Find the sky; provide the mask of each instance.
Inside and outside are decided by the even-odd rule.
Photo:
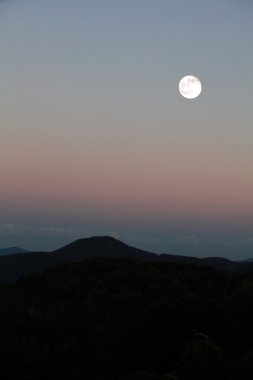
[[[0,164],[0,247],[15,245],[31,250],[53,250],[78,238],[96,235],[112,235],[129,244],[159,253],[164,252],[200,256],[221,256],[238,260],[253,256],[253,129],[252,125],[253,51],[253,3],[248,0],[123,0],[0,0]],[[188,100],[179,95],[178,84],[181,78],[188,74],[196,75],[202,81],[202,93],[197,99]]]

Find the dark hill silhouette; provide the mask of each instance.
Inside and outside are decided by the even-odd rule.
[[[243,269],[245,265],[245,270],[247,266],[245,262],[243,263],[235,262],[225,258],[217,257],[198,258],[189,256],[185,256],[166,254],[160,254],[159,259],[163,261],[174,262],[199,266],[209,266],[217,270],[221,271],[236,272],[242,270],[244,270]]]
[[[0,373],[2,379],[13,380],[30,379],[43,380],[48,378],[66,380],[216,380],[252,380],[253,364],[252,346],[253,336],[252,322],[253,314],[253,274],[237,277],[210,268],[160,261],[144,262],[140,260],[101,258],[95,258],[78,263],[70,263],[49,269],[42,274],[32,274],[17,281],[14,285],[0,286],[0,312],[1,360]]]
[[[10,247],[6,248],[1,248],[0,251],[0,256],[12,254],[25,253],[29,252],[28,251],[24,249],[17,247]]]
[[[52,252],[34,252],[22,254],[13,254],[0,257],[0,283],[12,283],[22,276],[35,272],[39,273],[52,266],[59,265],[63,263],[74,262],[80,262],[89,259],[98,257],[125,258],[138,259],[144,261],[152,261],[157,259],[157,255],[129,246],[118,240],[107,236],[98,236],[95,237],[80,239],[72,243]]]
[[[65,260],[72,261],[78,261],[98,257],[123,258],[127,258],[140,259],[146,261],[157,259],[157,255],[143,250],[132,247],[112,237],[108,236],[97,236],[95,237],[80,239],[53,252]]]
[[[14,282],[19,278],[35,272],[42,272],[52,266],[73,262],[79,262],[98,257],[107,257],[117,259],[125,259],[127,258],[144,261],[163,261],[187,264],[198,266],[209,266],[217,270],[238,273],[253,272],[253,263],[249,262],[234,262],[227,259],[215,257],[205,258],[201,258],[163,254],[159,255],[136,248],[130,246],[114,238],[107,236],[97,236],[95,237],[80,239],[72,243],[52,252],[40,252],[22,253],[0,256],[0,283],[10,283]]]

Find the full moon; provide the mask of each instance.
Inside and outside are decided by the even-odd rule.
[[[202,86],[200,81],[196,76],[188,75],[184,77],[183,77],[180,82],[179,85],[179,91],[182,96],[188,99],[193,99],[199,96],[202,90]]]

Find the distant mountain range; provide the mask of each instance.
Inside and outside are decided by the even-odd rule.
[[[52,266],[73,262],[79,262],[90,259],[100,257],[108,257],[116,259],[120,259],[124,258],[135,259],[145,261],[161,261],[172,262],[197,266],[209,266],[217,270],[233,273],[238,273],[253,272],[253,262],[249,261],[241,262],[235,262],[227,259],[215,257],[203,258],[164,254],[159,255],[129,246],[118,240],[108,236],[98,236],[89,238],[81,239],[52,252],[40,252],[18,253],[0,256],[0,283],[12,283],[22,276],[35,272],[42,272]]]
[[[7,247],[9,248],[4,248],[0,249],[0,256],[12,254],[14,254],[27,253],[28,251],[24,249],[17,247]]]

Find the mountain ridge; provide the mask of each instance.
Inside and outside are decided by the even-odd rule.
[[[0,248],[0,256],[5,255],[15,254],[28,253],[28,250],[18,247],[14,246],[10,246],[12,247],[2,248]]]
[[[31,273],[39,273],[44,271],[50,267],[73,262],[79,262],[95,258],[109,257],[115,259],[129,258],[133,260],[150,261],[162,261],[180,263],[198,266],[208,266],[220,271],[226,271],[232,273],[244,273],[248,271],[253,271],[253,263],[249,262],[236,262],[220,257],[213,257],[201,258],[167,254],[160,254],[160,255],[130,246],[110,236],[94,236],[94,237],[79,239],[58,249],[51,252],[33,252],[13,254],[0,256],[0,283],[10,283],[14,282],[19,278],[27,275]]]
[[[145,260],[154,259],[158,256],[154,253],[149,252],[141,249],[130,246],[115,238],[108,236],[94,236],[94,237],[79,239],[59,249],[52,252],[57,255],[68,259],[70,254],[73,260],[81,258],[92,258],[96,255],[95,257],[104,257],[108,255],[112,258],[125,258],[126,256],[130,258],[139,258]],[[86,251],[84,254],[84,250]]]

